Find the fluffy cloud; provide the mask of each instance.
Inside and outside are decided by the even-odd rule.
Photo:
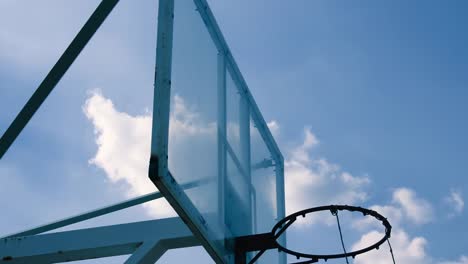
[[[88,99],[85,104],[83,109],[88,119],[92,121],[95,129],[96,138],[96,142],[98,146],[97,152],[90,162],[105,171],[107,176],[111,182],[123,182],[128,185],[127,194],[129,197],[137,195],[141,195],[155,191],[154,185],[147,176],[147,171],[149,159],[143,157],[149,157],[150,149],[150,140],[151,116],[147,115],[131,116],[127,114],[116,110],[111,100],[104,98],[100,93],[95,92]],[[143,204],[149,209],[148,212],[155,217],[163,217],[174,216],[175,214],[172,208],[165,200],[160,199],[154,202]]]
[[[397,263],[404,264],[412,264],[427,263],[427,256],[425,248],[428,241],[421,237],[410,238],[406,232],[400,230],[392,232],[392,236],[391,240],[393,249]],[[357,264],[384,264],[391,263],[391,256],[389,250],[388,245],[384,245],[378,250],[374,250],[362,255],[357,256],[354,263]],[[352,246],[352,250],[360,249],[370,245],[382,238],[384,234],[376,231],[372,231],[362,236],[360,240]]]
[[[276,136],[280,136],[279,135],[280,128],[278,122],[275,120],[273,120],[269,122],[268,121],[267,125],[273,136],[278,137]]]
[[[368,208],[377,212],[386,217],[393,227],[399,226],[403,218],[404,214],[400,208],[396,206],[392,205],[373,205]],[[359,230],[367,230],[371,228],[380,228],[381,226],[380,222],[375,221],[374,217],[367,216],[367,217],[356,219],[352,222],[353,227]]]
[[[392,226],[392,232],[391,241],[395,258],[398,263],[408,264],[431,263],[427,260],[431,258],[426,253],[427,242],[425,238],[417,236],[412,238],[403,227],[405,223],[409,222],[415,224],[424,224],[430,221],[432,213],[432,207],[428,202],[421,198],[419,198],[413,190],[406,188],[398,188],[393,191],[391,203],[386,205],[376,205],[369,207],[387,217]],[[367,217],[354,222],[353,226],[359,229],[371,229],[361,236],[360,240],[353,244],[352,250],[361,249],[374,243],[384,236],[383,232],[377,230],[379,224],[370,217]],[[391,263],[391,256],[389,250],[388,244],[384,244],[379,250],[370,251],[369,253],[357,256],[355,262],[357,264],[368,264]]]
[[[397,263],[409,264],[428,263],[428,257],[426,253],[427,240],[422,237],[411,237],[402,226],[405,223],[410,222],[416,224],[425,224],[431,219],[432,213],[432,206],[426,201],[418,196],[413,190],[406,188],[398,188],[393,191],[391,203],[386,205],[376,205],[369,207],[388,218],[392,226],[392,234],[391,241],[394,253]],[[371,230],[364,234],[359,241],[352,245],[352,249],[355,250],[363,248],[372,244],[379,240],[384,234],[376,230],[377,224],[372,218],[367,217],[353,223],[354,226],[360,229],[370,228]],[[356,264],[385,263],[391,263],[391,256],[387,244],[382,246],[380,250],[375,250],[357,257],[355,262]]]
[[[449,194],[444,200],[452,209],[452,211],[453,212],[449,213],[449,217],[452,217],[461,213],[463,213],[462,212],[464,208],[464,201],[461,192],[456,190],[451,190]]]
[[[466,256],[462,256],[458,259],[460,260],[452,261],[444,261],[437,263],[440,264],[468,264],[468,257]]]
[[[392,225],[392,232],[391,241],[396,262],[400,264],[417,264],[421,263],[438,264],[464,264],[468,263],[468,258],[462,255],[458,260],[452,261],[438,261],[428,254],[426,249],[428,242],[424,237],[418,236],[412,237],[405,227],[407,223],[421,225],[429,223],[433,218],[433,212],[432,205],[427,201],[417,196],[416,191],[406,188],[398,188],[393,191],[391,203],[386,205],[376,205],[369,207],[385,216],[386,216]],[[372,218],[368,217],[363,219],[355,221],[352,225],[359,230],[369,229],[352,247],[352,250],[356,250],[372,244],[379,240],[385,234],[375,230],[379,227]],[[380,250],[375,250],[365,254],[357,256],[354,263],[359,264],[368,264],[391,263],[391,257],[389,251],[388,245],[384,244]],[[457,198],[456,194],[450,201],[454,202]]]
[[[93,122],[98,147],[97,152],[90,162],[105,171],[108,178],[113,182],[123,182],[128,185],[127,192],[128,197],[146,194],[156,190],[154,185],[147,177],[150,151],[152,117],[148,114],[133,116],[116,110],[111,100],[107,99],[98,92],[93,92],[83,107],[85,115]],[[179,184],[192,183],[197,180],[201,180],[204,184],[194,185],[186,193],[191,199],[202,214],[215,212],[217,208],[216,197],[218,189],[216,183],[217,167],[213,165],[217,158],[216,135],[216,123],[204,120],[194,107],[189,107],[180,96],[174,95],[172,103],[172,109],[170,117],[169,140],[169,168]],[[164,199],[159,200],[145,204],[149,214],[155,217],[162,217],[175,216],[173,209]],[[238,140],[239,136],[236,132],[240,128],[236,123],[228,124],[228,134],[232,136],[231,140]],[[197,153],[203,153],[203,155],[194,155]]]
[[[378,212],[386,217],[394,227],[399,227],[404,223],[410,223],[420,225],[430,222],[433,218],[433,212],[432,205],[427,201],[419,197],[418,196],[415,191],[408,188],[398,188],[393,191],[392,196],[393,197],[391,203],[386,205],[375,205],[368,207],[371,209]],[[374,221],[372,217],[367,217],[355,221],[353,224],[354,228],[363,229],[371,227],[375,227],[376,222]]]
[[[311,152],[319,143],[318,139],[310,130],[310,128],[304,128],[304,139],[302,144],[293,148],[287,153],[285,163],[286,207],[289,214],[297,211],[315,206],[327,204],[352,204],[361,203],[367,199],[366,187],[370,182],[369,178],[364,176],[353,176],[348,172],[344,171],[336,164],[331,163],[323,158],[313,158]]]
[[[410,189],[406,188],[400,188],[395,190],[393,194],[393,202],[399,205],[410,220],[417,224],[423,224],[431,221],[433,214],[432,206],[426,201],[417,197],[414,191]]]
[[[348,172],[342,170],[339,165],[331,163],[323,158],[313,158],[311,152],[320,142],[309,128],[305,128],[303,143],[287,152],[285,163],[287,209],[289,213],[314,206],[334,203],[353,204],[365,202],[367,198],[366,187],[370,182],[370,178],[363,176],[354,176]],[[391,203],[384,205],[376,205],[369,207],[387,217],[393,226],[391,241],[397,263],[409,264],[432,263],[437,264],[454,263],[458,264],[465,263],[466,257],[462,256],[457,262],[436,262],[427,253],[427,240],[423,237],[410,235],[403,226],[407,223],[421,225],[429,223],[433,218],[433,209],[430,203],[417,195],[415,191],[404,187],[393,190]],[[358,230],[365,231],[357,242],[353,243],[352,250],[364,248],[378,241],[383,235],[380,224],[371,217],[355,219],[352,225]],[[391,263],[391,257],[387,243],[379,249],[356,257],[354,264],[370,264]],[[301,227],[305,223],[313,223],[319,219],[308,217],[310,221],[301,220],[296,227]],[[451,201],[455,204],[459,204],[460,196],[452,195]],[[326,223],[332,219],[324,219]]]

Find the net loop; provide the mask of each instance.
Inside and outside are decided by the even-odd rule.
[[[331,210],[333,216],[334,215],[336,217],[337,223],[338,228],[341,242],[343,250],[345,257],[346,263],[349,264],[349,263],[346,250],[342,233],[342,231],[340,223],[338,211],[335,209],[336,210]]]

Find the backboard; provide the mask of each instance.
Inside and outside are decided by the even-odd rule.
[[[283,158],[264,119],[261,114],[215,20],[206,0],[159,0],[155,87],[150,168],[149,174],[151,179],[196,236],[201,240],[204,247],[217,263],[234,263],[233,238],[270,231],[278,219],[285,217],[284,193]],[[285,263],[286,257],[275,250],[264,254],[259,263]]]

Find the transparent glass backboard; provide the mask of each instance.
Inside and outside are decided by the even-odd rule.
[[[284,217],[283,158],[272,136],[251,95],[205,0],[160,0],[158,34],[158,44],[153,131],[152,156],[156,161],[158,174],[152,180],[188,225],[217,263],[234,263],[233,238],[241,236],[269,232],[278,219]],[[265,254],[257,263],[284,263],[285,257],[275,250]],[[170,108],[163,108],[170,101]],[[164,122],[169,118],[168,127]]]

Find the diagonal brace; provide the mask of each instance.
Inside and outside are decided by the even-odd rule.
[[[179,218],[168,218],[163,219],[115,225],[54,233],[30,236],[6,238],[0,240],[0,263],[16,264],[25,263],[53,263],[96,258],[106,257],[136,253],[141,259],[158,259],[158,252],[152,252],[153,246],[160,242],[163,251],[159,256],[167,250],[171,248],[195,246],[199,245],[199,241],[192,234],[183,221]],[[141,263],[139,262],[130,262],[130,258],[128,263]]]
[[[0,160],[18,136],[41,105],[46,99],[63,76],[101,25],[113,9],[119,0],[103,0],[67,48],[28,101],[0,139]]]

